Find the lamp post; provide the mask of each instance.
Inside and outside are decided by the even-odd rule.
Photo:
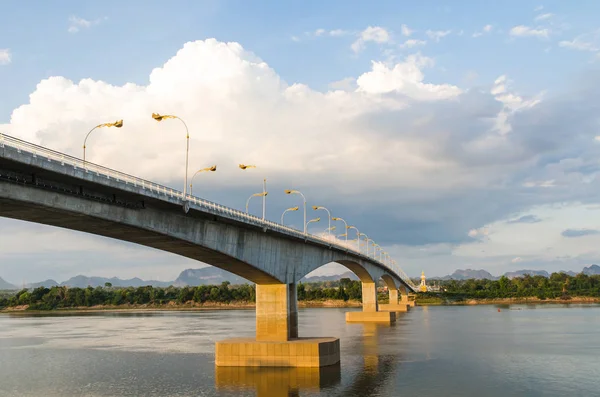
[[[161,115],[157,113],[152,113],[152,118],[159,122],[165,119],[176,119],[180,120],[183,124],[186,130],[186,153],[185,168],[184,189],[183,193],[185,202],[187,195],[188,166],[189,152],[189,132],[188,128],[186,124],[182,119],[177,116],[173,115]]]
[[[190,196],[193,196],[193,182],[194,178],[198,173],[205,172],[214,172],[217,170],[217,166],[215,165],[213,165],[213,166],[201,169],[195,172],[190,181],[190,186],[189,184],[190,190]]]
[[[356,230],[357,236],[357,245],[358,251],[360,254],[360,237],[361,233],[360,233],[359,229],[354,226],[346,226],[347,231],[348,230],[352,229]]]
[[[263,197],[263,198],[269,193],[262,191],[264,192],[259,193],[255,193],[250,196],[247,200],[246,205],[246,213],[250,212],[249,211],[249,203],[251,198],[254,197]],[[264,219],[264,206],[263,208],[263,221]]]
[[[306,212],[306,199],[305,197],[300,191],[296,190],[291,190],[287,189],[286,191],[285,189],[285,194],[298,194],[302,196],[303,200],[303,208],[304,216],[303,220],[304,228],[304,232],[306,235],[307,231]]]
[[[123,125],[123,120],[118,120],[112,123],[108,123],[100,124],[91,129],[86,136],[84,140],[83,147],[83,162],[84,168],[85,170],[86,156],[86,143],[89,136],[95,129],[105,127],[112,127],[121,128]]]
[[[339,217],[331,217],[331,220],[337,221],[341,221],[344,222],[345,226],[345,230],[348,230],[349,228],[346,221],[343,219]],[[345,233],[345,239],[347,242],[348,238],[347,233]]]
[[[307,230],[308,226],[308,224],[315,222],[315,223],[320,221],[320,217],[316,218],[315,218],[308,221],[305,225],[305,230]]]
[[[359,240],[361,235],[365,237],[366,247],[366,255],[369,256],[369,243],[370,239],[368,237],[365,233],[360,233],[359,236]]]
[[[268,193],[266,189],[266,178],[264,178],[263,181],[263,192],[262,194],[258,194],[255,196],[261,196],[263,197],[262,204],[262,218],[263,222],[265,220],[266,212],[266,197]],[[256,165],[253,165],[239,164],[239,168],[243,170],[251,169],[253,168],[257,168]]]
[[[292,211],[298,211],[299,209],[299,207],[297,205],[296,207],[292,207],[287,209],[282,213],[281,220],[281,224],[284,225],[284,216],[287,212]]]
[[[331,235],[331,232],[336,230],[336,226],[333,226],[325,230],[329,232],[329,235]]]
[[[323,210],[327,212],[328,214],[328,231],[330,237],[331,235],[331,216],[330,211],[326,208],[322,206],[312,206],[313,210]]]

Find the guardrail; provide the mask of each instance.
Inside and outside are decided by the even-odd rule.
[[[350,251],[357,255],[375,262],[383,267],[391,270],[395,273],[409,286],[416,292],[417,288],[410,279],[398,265],[382,262],[374,256],[366,255],[353,247],[337,243],[317,235],[302,232],[293,228],[260,218],[250,214],[215,203],[195,196],[189,195],[168,187],[105,167],[71,156],[0,133],[0,148],[4,148],[5,144],[19,151],[23,150],[30,153],[35,157],[41,156],[50,161],[55,161],[63,165],[69,165],[75,168],[79,168],[88,173],[94,173],[98,176],[104,176],[108,179],[112,179],[173,198],[177,198],[188,202],[191,208],[196,208],[204,211],[208,210],[220,215],[224,215],[232,219],[240,220],[256,226],[269,228],[276,231],[304,239],[310,239],[316,242],[337,248],[346,251]]]

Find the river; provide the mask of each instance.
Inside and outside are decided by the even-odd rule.
[[[600,305],[559,305],[547,305],[419,307],[401,315],[394,326],[346,324],[344,318],[345,309],[303,309],[299,313],[300,336],[335,336],[341,339],[341,365],[322,369],[282,369],[214,368],[214,342],[233,336],[252,336],[254,332],[254,310],[235,310],[188,312],[98,312],[81,314],[17,315],[0,315],[0,396],[296,396],[448,396],[600,396]]]

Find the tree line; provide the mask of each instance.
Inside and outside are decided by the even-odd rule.
[[[549,299],[563,299],[567,300],[573,297],[600,297],[600,275],[587,275],[582,273],[572,276],[562,273],[553,273],[548,277],[527,275],[510,279],[504,276],[497,280],[482,279],[452,280],[440,281],[441,296],[452,300],[479,299],[520,298],[535,297],[542,300]]]
[[[0,309],[24,305],[28,305],[28,310],[49,310],[63,308],[88,307],[100,305],[112,306],[125,305],[161,305],[173,302],[179,304],[183,304],[191,302],[200,303],[210,303],[255,302],[256,295],[255,286],[246,284],[232,286],[228,281],[218,285],[205,285],[194,287],[177,287],[171,286],[166,288],[147,286],[142,287],[114,288],[107,282],[104,287],[71,288],[64,286],[57,286],[49,288],[43,287],[32,289],[24,289],[12,295],[0,295]],[[361,300],[361,282],[348,279],[341,279],[337,287],[322,287],[318,285],[298,283],[297,288],[299,300],[354,299]]]

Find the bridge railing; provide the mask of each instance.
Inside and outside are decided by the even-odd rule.
[[[63,166],[68,165],[87,173],[92,173],[96,175],[135,186],[159,194],[189,202],[191,208],[195,207],[202,210],[207,210],[249,223],[261,227],[265,227],[297,237],[305,239],[311,239],[323,244],[335,247],[345,251],[351,251],[355,254],[379,263],[382,266],[388,268],[398,275],[409,286],[416,291],[417,288],[410,279],[398,265],[386,263],[379,260],[373,255],[367,255],[350,245],[344,245],[318,235],[308,234],[284,225],[271,221],[231,208],[188,194],[184,196],[182,192],[156,183],[105,167],[62,153],[0,133],[0,149],[7,145],[19,151],[30,152],[34,158],[40,156],[50,161],[58,162]]]

